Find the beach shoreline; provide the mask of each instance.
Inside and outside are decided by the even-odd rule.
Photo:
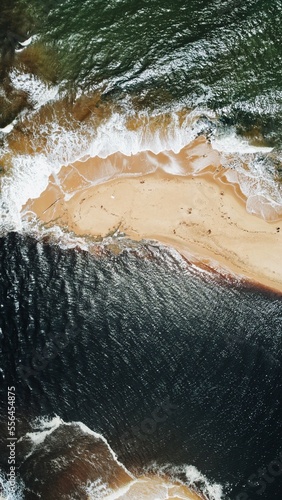
[[[282,227],[279,222],[268,222],[254,215],[247,213],[244,198],[239,196],[234,185],[222,181],[215,173],[215,168],[206,170],[199,175],[174,175],[166,172],[159,168],[154,172],[143,175],[130,173],[95,185],[78,186],[77,179],[69,178],[69,196],[65,196],[59,185],[52,178],[47,188],[38,199],[30,200],[24,208],[25,218],[34,213],[40,222],[48,226],[57,225],[80,236],[85,236],[100,240],[117,232],[123,233],[132,240],[155,240],[174,248],[190,261],[201,262],[213,269],[232,273],[240,277],[282,293],[282,270],[280,264],[279,250],[282,246]]]

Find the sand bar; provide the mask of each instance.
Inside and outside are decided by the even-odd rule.
[[[165,498],[169,500],[203,500],[203,497],[197,494],[181,483],[173,482],[166,478],[161,476],[160,477],[152,475],[153,476],[142,476],[128,484],[121,490],[117,490],[119,500],[130,500],[140,498],[156,499],[157,498]]]
[[[48,188],[37,200],[30,201],[25,209],[35,212],[41,221],[48,224],[57,224],[74,232],[78,235],[90,235],[96,238],[102,238],[119,230],[134,240],[154,239],[177,248],[183,255],[197,259],[215,268],[222,266],[235,273],[282,292],[282,270],[281,261],[282,239],[282,224],[278,222],[270,223],[246,212],[245,203],[236,195],[232,186],[221,182],[209,173],[198,176],[171,175],[159,169],[155,173],[139,176],[127,176],[118,178],[93,186],[82,188],[66,201],[58,185],[51,179]]]

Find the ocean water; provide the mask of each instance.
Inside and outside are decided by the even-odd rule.
[[[127,0],[114,0],[106,3],[100,0],[81,2],[77,0],[40,2],[20,0],[19,2],[3,2],[2,25],[3,53],[7,54],[8,41],[18,49],[24,35],[37,34],[37,51],[33,55],[33,70],[50,81],[75,92],[102,89],[105,100],[113,95],[116,102],[135,98],[137,106],[154,110],[162,106],[172,109],[185,106],[192,107],[202,105],[219,113],[225,125],[235,124],[240,131],[250,131],[254,126],[271,144],[280,146],[281,128],[278,117],[281,112],[281,87],[280,83],[281,51],[281,1],[253,0],[246,2],[238,0],[192,0],[188,2],[165,0],[161,3],[156,0],[131,1]],[[53,50],[53,64],[55,73],[52,78],[44,72],[44,58],[38,52],[46,50]],[[14,3],[21,12],[21,29]],[[32,61],[24,61],[31,66]]]
[[[231,171],[230,180],[239,185],[247,200],[247,210],[267,219],[281,218],[282,193],[281,184],[281,15],[282,8],[280,0],[220,1],[138,1],[118,0],[105,3],[97,0],[81,2],[77,0],[41,2],[21,0],[3,1],[0,43],[2,48],[1,69],[2,79],[0,101],[1,170],[10,174],[2,180],[2,212],[5,216],[4,227],[21,230],[20,208],[29,198],[38,196],[46,186],[49,175],[58,173],[62,165],[90,156],[106,157],[117,150],[129,154],[147,150],[157,152],[168,150],[178,152],[198,135],[205,135],[220,153],[222,164]],[[31,190],[30,178],[34,184]]]
[[[65,462],[83,459],[81,455],[90,453],[83,440],[78,438],[75,423],[80,422],[105,437],[121,463],[133,473],[140,473],[147,468],[167,468],[168,474],[178,474],[183,481],[185,466],[194,466],[213,484],[221,485],[222,493],[207,498],[245,498],[236,495],[246,492],[247,498],[256,499],[260,484],[247,485],[249,478],[281,456],[281,397],[281,297],[229,278],[220,278],[205,271],[200,271],[173,252],[150,245],[123,250],[120,255],[106,254],[98,257],[80,250],[63,250],[54,245],[12,233],[1,240],[1,394],[2,408],[1,415],[5,415],[7,385],[16,385],[18,432],[21,440],[17,445],[19,472],[23,481],[34,493],[26,492],[25,498],[84,498],[74,491],[72,497],[61,494],[69,470]],[[32,449],[27,433],[48,431],[48,426],[38,422],[39,418],[50,420],[57,417],[75,428],[57,426],[58,437],[52,441],[40,439]],[[266,486],[263,498],[281,498],[282,479],[278,473]],[[1,465],[4,470],[8,459],[5,439],[1,455]],[[71,469],[79,490],[79,464]]]
[[[95,245],[55,228],[50,230],[23,218],[22,207],[46,188],[51,174],[57,181],[62,167],[91,157],[105,165],[97,175],[97,183],[119,174],[109,157],[115,154],[149,156],[139,173],[156,170],[151,154],[166,153],[171,173],[179,174],[178,153],[202,135],[217,153],[229,181],[239,186],[246,199],[246,210],[268,220],[279,219],[282,213],[281,166],[281,118],[282,8],[280,0],[193,0],[189,1],[151,0],[84,0],[44,1],[3,0],[0,9],[0,234],[0,392],[0,495],[9,500],[126,498],[130,499],[189,498],[186,490],[174,490],[175,485],[189,486],[206,500],[282,500],[282,449],[281,366],[282,296],[229,276],[223,276],[195,266],[155,242],[132,243],[120,238],[118,253],[106,245]],[[15,385],[17,416],[17,492],[12,492],[8,482],[7,415],[7,389]]]

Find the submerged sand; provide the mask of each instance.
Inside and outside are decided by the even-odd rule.
[[[127,157],[118,153],[110,159],[91,158],[85,162],[79,162],[67,167],[63,167],[57,179],[50,178],[49,186],[38,199],[29,201],[25,208],[26,217],[32,212],[46,225],[58,225],[71,231],[80,236],[91,236],[97,239],[101,239],[118,231],[135,240],[153,239],[175,247],[186,257],[203,262],[215,269],[222,268],[278,291],[282,292],[282,268],[281,264],[282,232],[279,222],[268,222],[254,215],[247,213],[245,202],[238,189],[224,181],[224,169],[220,167],[218,154],[211,150],[211,146],[200,139],[177,155],[165,153],[155,155],[144,153]],[[170,166],[177,161],[182,175],[169,174]],[[101,182],[103,175],[108,170],[112,179]],[[140,175],[140,169],[147,174]],[[157,171],[155,165],[158,161]]]

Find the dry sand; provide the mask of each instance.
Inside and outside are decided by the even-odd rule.
[[[69,229],[79,235],[90,235],[96,238],[101,238],[111,234],[118,230],[134,240],[153,239],[175,247],[185,256],[205,263],[215,269],[222,268],[278,291],[282,292],[282,271],[281,260],[282,238],[282,222],[270,223],[246,212],[244,200],[238,196],[233,186],[222,182],[218,157],[213,153],[212,161],[207,161],[207,157],[211,157],[210,146],[200,141],[193,145],[197,150],[197,155],[191,153],[191,146],[180,154],[176,161],[187,165],[187,156],[191,157],[190,162],[183,175],[171,175],[161,170],[175,161],[172,153],[168,156],[157,155],[160,166],[156,172],[139,176],[136,164],[146,164],[146,173],[149,169],[148,164],[154,160],[143,152],[136,163],[136,157],[124,157],[120,154],[116,154],[111,164],[115,166],[115,172],[111,172],[113,177],[123,171],[123,176],[89,187],[89,181],[96,180],[87,178],[87,172],[97,172],[97,165],[104,161],[109,169],[109,160],[94,159],[62,169],[60,183],[65,193],[75,193],[66,201],[57,181],[51,177],[47,190],[37,200],[29,201],[24,210],[35,212],[41,221],[49,225],[56,224]],[[198,163],[200,156],[208,167],[202,175],[191,175],[193,164]]]

